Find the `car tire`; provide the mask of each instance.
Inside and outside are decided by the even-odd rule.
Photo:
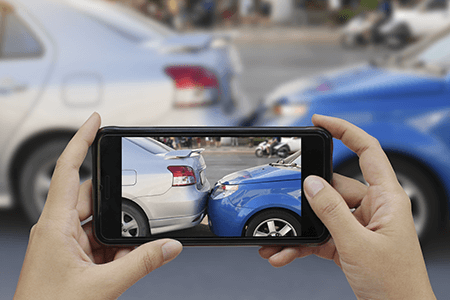
[[[280,209],[269,209],[261,212],[252,217],[248,223],[244,231],[244,236],[261,237],[280,237],[284,236],[288,237],[297,236],[301,236],[301,225],[298,219],[288,212]]]
[[[440,189],[430,172],[426,170],[416,162],[396,155],[390,155],[389,159],[396,173],[398,180],[411,200],[412,212],[417,233],[422,244],[424,244],[436,234],[440,229],[442,223],[445,219],[447,210],[445,203],[440,201],[441,197]],[[358,160],[354,159],[340,167],[336,168],[336,172],[359,180],[364,182],[362,174],[360,170]]]
[[[69,141],[69,138],[62,138],[49,141],[37,147],[25,160],[19,172],[18,182],[20,202],[23,209],[31,223],[36,223],[43,209],[47,196],[50,185],[51,178],[58,159]],[[89,153],[80,169],[80,180],[83,181],[91,178],[91,156]]]
[[[256,149],[255,152],[256,157],[263,157],[264,153],[263,155],[263,150],[261,149]]]
[[[401,26],[401,27],[395,30],[395,32],[388,34],[385,38],[385,42],[388,48],[392,49],[397,50],[404,48],[407,44],[411,36],[409,29],[405,26]]]
[[[148,220],[144,213],[137,205],[132,202],[127,200],[122,200],[122,218],[121,216],[122,223],[122,237],[150,237],[150,228]]]
[[[281,158],[285,158],[288,157],[289,153],[289,149],[287,147],[283,147],[281,148],[277,151],[277,155]]]

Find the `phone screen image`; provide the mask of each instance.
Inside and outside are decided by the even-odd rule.
[[[236,244],[253,241],[312,241],[324,235],[324,227],[313,213],[302,191],[302,184],[305,174],[323,173],[323,150],[317,148],[316,138],[284,135],[233,136],[225,135],[165,135],[139,136],[103,136],[106,145],[100,164],[109,166],[100,169],[100,182],[104,182],[98,208],[103,219],[99,227],[104,228],[103,233],[112,239],[123,243],[168,237],[215,244]],[[314,158],[321,161],[314,164]],[[116,154],[108,156],[108,151]],[[106,157],[113,158],[107,162]]]

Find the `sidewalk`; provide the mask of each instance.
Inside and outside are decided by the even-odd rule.
[[[228,29],[222,28],[215,29],[214,32],[219,34],[221,33],[231,35],[236,43],[261,43],[284,42],[300,42],[322,44],[338,44],[340,39],[340,28],[332,28],[324,25],[322,26],[281,26],[259,27],[245,27]]]
[[[251,147],[251,148],[247,146],[223,146],[223,145],[219,147],[212,146],[208,147],[204,147],[205,151],[203,153],[225,154],[229,153],[236,154],[254,154],[257,146]]]

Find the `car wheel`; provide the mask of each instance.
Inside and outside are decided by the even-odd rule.
[[[396,32],[386,35],[388,36],[385,39],[386,45],[391,49],[401,49],[406,46],[411,36],[409,31],[407,27],[402,27],[398,29],[397,28]]]
[[[25,159],[23,166],[20,171],[19,176],[19,194],[21,204],[28,218],[32,223],[36,223],[44,207],[50,185],[50,183],[57,160],[69,141],[69,139],[62,139],[53,140],[41,145]],[[80,169],[80,181],[84,181],[91,178],[91,156],[89,153]]]
[[[145,215],[137,206],[131,202],[127,201],[122,201],[122,237],[150,237],[150,228],[147,217]]]
[[[248,225],[245,230],[244,234],[245,236],[262,237],[286,237],[301,236],[301,225],[299,221],[290,213],[279,209],[270,209],[262,212],[256,215],[249,221]]]
[[[345,49],[353,49],[359,46],[363,46],[365,43],[364,39],[361,35],[347,34],[343,34],[341,38],[341,46]]]
[[[256,149],[255,152],[256,157],[263,157],[263,150],[261,149]]]
[[[439,188],[433,179],[432,175],[418,164],[403,158],[395,156],[390,156],[389,158],[397,176],[399,182],[411,200],[412,213],[414,220],[416,230],[420,240],[423,244],[429,238],[436,234],[440,228],[440,223],[445,217],[446,208],[442,207],[444,205],[440,200]],[[357,159],[352,161],[337,169],[336,172],[359,180],[364,182]]]
[[[281,158],[286,158],[289,154],[289,149],[287,147],[283,147],[281,148],[277,151],[277,155]]]

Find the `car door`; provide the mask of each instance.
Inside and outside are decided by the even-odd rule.
[[[31,22],[34,20],[19,5],[16,1],[0,1],[0,114],[0,155],[8,141],[27,114],[32,108],[34,102],[38,99],[48,77],[52,62],[52,51],[47,39],[43,32],[38,30],[38,24]]]

